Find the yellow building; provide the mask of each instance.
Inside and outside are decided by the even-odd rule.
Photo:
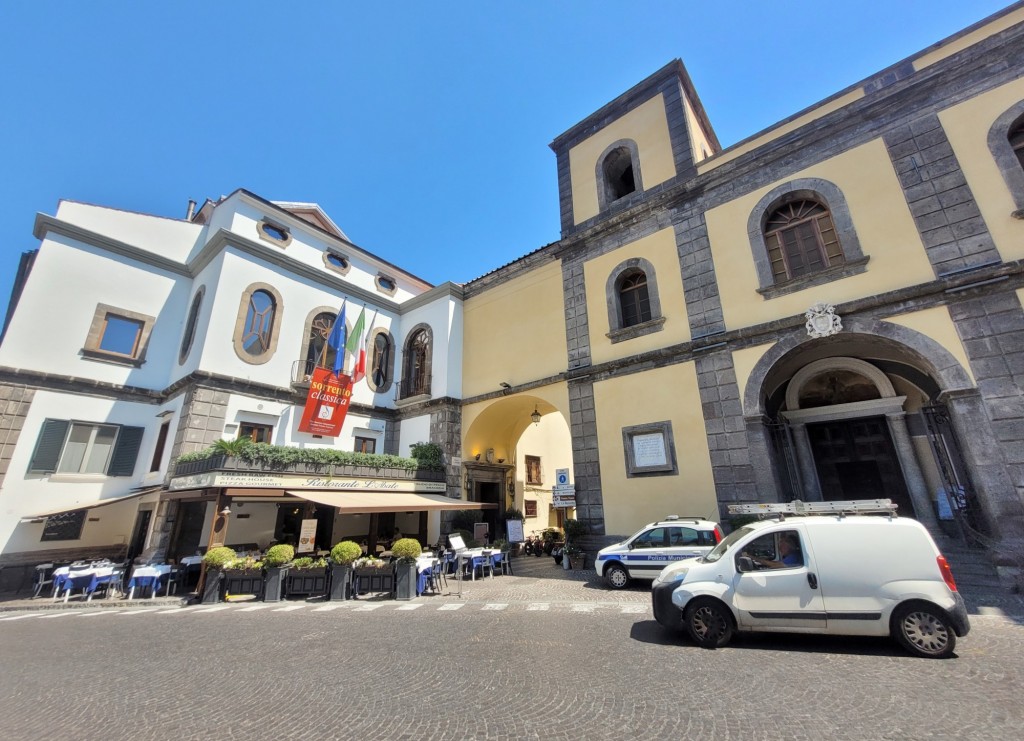
[[[672,62],[555,139],[563,238],[465,286],[462,445],[467,497],[490,499],[486,487],[497,487],[529,515],[527,530],[560,522],[549,498],[555,470],[570,468],[578,516],[595,536],[624,535],[668,513],[727,519],[726,504],[741,502],[889,497],[929,527],[983,540],[1024,537],[1024,311],[1024,8],[1020,3],[723,151],[681,61]]]

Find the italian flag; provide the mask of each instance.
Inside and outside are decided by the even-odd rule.
[[[345,347],[346,351],[352,353],[355,359],[355,362],[351,376],[353,385],[365,376],[366,364],[366,348],[364,340],[365,328],[365,307],[360,312],[356,322],[348,337]]]

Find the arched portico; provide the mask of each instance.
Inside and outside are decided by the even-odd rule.
[[[767,491],[775,486],[780,499],[827,499],[889,497],[902,502],[901,513],[914,516],[936,531],[936,504],[945,512],[945,491],[963,486],[976,527],[995,533],[994,499],[1012,492],[1005,471],[993,463],[986,446],[996,444],[977,390],[968,372],[946,348],[920,332],[887,321],[844,318],[844,331],[828,338],[812,339],[799,332],[784,337],[758,360],[748,377],[742,397],[749,445],[764,448],[773,470],[763,472]],[[934,425],[936,408],[953,424],[942,431]],[[997,486],[1000,475],[1007,480],[1005,488]]]

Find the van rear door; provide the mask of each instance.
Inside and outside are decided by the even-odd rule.
[[[781,523],[778,528],[759,531],[758,536],[738,548],[735,556],[736,572],[733,602],[740,628],[767,631],[824,631],[827,626],[825,609],[810,546],[801,524]]]

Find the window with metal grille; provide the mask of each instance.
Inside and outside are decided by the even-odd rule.
[[[413,332],[406,346],[402,388],[404,397],[408,397],[422,394],[430,394],[430,364],[431,344],[429,331],[424,327]]]
[[[318,366],[329,368],[333,368],[336,356],[336,351],[328,345],[327,341],[332,331],[337,318],[335,313],[323,312],[316,315],[312,320],[307,338],[307,345],[305,363],[305,376],[311,376],[314,368]]]
[[[619,289],[619,297],[623,328],[633,326],[651,320],[652,316],[648,288],[647,277],[645,273],[638,271],[626,275],[621,281]]]
[[[801,200],[784,205],[770,214],[765,223],[765,241],[773,275],[776,282],[814,273],[845,262],[844,254],[829,210],[821,204],[810,200]]]

